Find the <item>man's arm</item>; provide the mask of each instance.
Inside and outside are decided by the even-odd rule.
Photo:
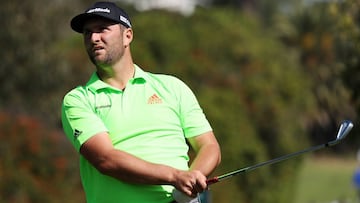
[[[175,186],[177,189],[190,196],[193,195],[193,191],[194,185],[198,184],[199,179],[203,187],[206,187],[206,177],[201,172],[196,170],[192,171],[183,171],[164,165],[151,163],[143,160],[123,151],[114,148],[107,132],[103,132],[95,135],[85,142],[80,149],[80,153],[99,171],[104,174],[126,182],[143,184],[156,185],[162,184]]]
[[[190,170],[198,170],[200,171],[206,176],[210,175],[213,170],[220,164],[221,158],[221,154],[219,145],[212,131],[208,132],[188,139],[196,154],[192,163],[190,167]]]
[[[196,154],[192,163],[190,167],[190,171],[199,171],[205,176],[210,175],[213,170],[220,164],[221,158],[221,154],[220,147],[212,131],[208,132],[188,139]],[[199,179],[193,187],[191,196],[193,197],[200,193],[204,191],[207,187],[206,179]]]

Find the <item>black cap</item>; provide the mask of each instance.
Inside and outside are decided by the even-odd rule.
[[[83,32],[83,28],[84,24],[89,18],[96,17],[102,17],[119,23],[123,25],[128,28],[132,27],[131,26],[130,18],[129,17],[125,11],[112,2],[97,2],[94,4],[83,13],[76,16],[71,20],[71,28],[75,31],[81,33]]]

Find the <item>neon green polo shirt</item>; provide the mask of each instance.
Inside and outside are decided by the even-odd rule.
[[[99,132],[108,132],[115,148],[129,153],[149,162],[163,164],[184,170],[188,170],[188,147],[185,139],[191,137],[199,135],[212,130],[196,98],[190,89],[180,80],[172,76],[145,72],[135,64],[135,76],[128,83],[124,91],[115,88],[100,80],[95,72],[86,85],[75,88],[64,97],[62,108],[62,123],[66,135],[78,152],[83,143]],[[168,203],[172,201],[171,192],[172,186],[130,184],[99,173],[85,158],[80,155],[80,174],[88,203]]]

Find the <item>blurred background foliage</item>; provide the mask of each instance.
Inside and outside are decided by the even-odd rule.
[[[346,142],[322,153],[335,153],[342,156],[352,155],[359,147],[359,141],[357,125],[360,108],[360,88],[359,3],[355,0],[311,2],[276,0],[233,0],[227,1],[207,0],[204,6],[198,6],[193,14],[185,16],[175,12],[158,9],[139,12],[133,5],[122,2],[116,2],[128,11],[132,19],[135,39],[132,44],[133,57],[136,63],[148,71],[175,75],[183,80],[193,89],[214,129],[222,148],[223,161],[214,174],[219,174],[267,160],[314,145],[321,144],[334,139],[340,120],[352,119],[356,125]],[[78,171],[78,156],[65,138],[60,125],[60,108],[63,95],[71,89],[86,82],[94,69],[84,50],[81,35],[72,32],[69,26],[70,19],[93,2],[86,0],[79,1],[61,0],[50,1],[42,0],[23,1],[17,0],[4,0],[0,9],[1,28],[0,39],[3,49],[0,53],[0,154],[0,202],[85,202]],[[285,163],[262,168],[256,172],[234,178],[225,187],[213,185],[213,202],[250,202],[285,203],[292,202],[298,171],[302,163],[300,158],[289,160]]]

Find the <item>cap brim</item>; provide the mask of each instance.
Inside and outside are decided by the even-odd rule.
[[[83,13],[76,16],[72,19],[70,24],[72,29],[77,32],[79,33],[83,33],[83,28],[86,21],[92,18],[96,17],[100,17],[114,21],[111,19],[110,19],[106,16],[104,16],[98,13],[94,14],[95,13]]]

